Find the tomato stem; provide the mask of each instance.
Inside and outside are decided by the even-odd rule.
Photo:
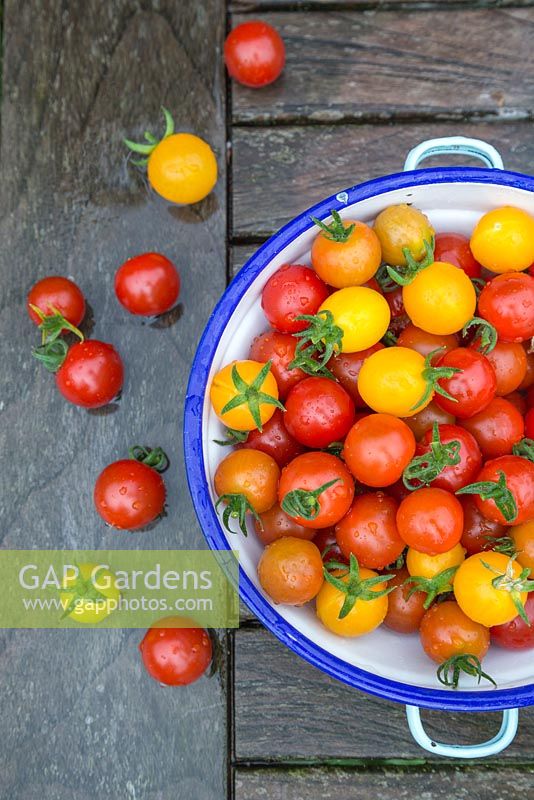
[[[399,285],[396,281],[391,278],[388,272],[388,267],[386,264],[382,264],[378,269],[374,277],[378,283],[383,293],[390,293],[398,289]]]
[[[409,586],[408,597],[409,599],[414,593],[420,591],[427,595],[423,605],[427,610],[438,595],[449,593],[453,590],[452,581],[459,566],[454,566],[446,569],[431,578],[420,576],[411,576],[404,581],[402,585]]]
[[[129,457],[152,468],[161,473],[165,471],[169,465],[169,460],[167,455],[160,447],[150,448],[139,445],[133,445],[129,450]]]
[[[323,570],[325,580],[346,596],[337,618],[341,619],[345,618],[353,608],[357,600],[372,601],[393,591],[395,587],[387,587],[381,590],[373,591],[374,587],[393,579],[395,575],[379,575],[375,577],[365,579],[361,579],[358,561],[355,555],[351,553],[348,567],[340,562],[332,561],[325,564]],[[331,574],[330,569],[342,570],[342,574],[337,576]]]
[[[247,384],[245,380],[240,376],[236,364],[233,365],[231,373],[232,381],[235,388],[239,393],[228,402],[222,409],[220,413],[222,415],[242,405],[247,405],[256,426],[261,433],[263,429],[260,410],[260,403],[273,405],[285,412],[284,406],[274,397],[260,390],[266,379],[271,367],[272,361],[268,361],[262,368],[251,384]]]
[[[527,567],[523,568],[517,578],[514,574],[514,558],[510,556],[505,573],[490,565],[485,561],[481,560],[482,565],[496,576],[492,581],[492,585],[495,589],[508,592],[518,614],[528,627],[531,627],[531,623],[526,613],[524,605],[521,599],[521,593],[530,592],[534,590],[534,580],[530,580],[531,570]]]
[[[455,495],[471,494],[479,495],[483,501],[492,499],[496,506],[503,516],[507,523],[511,523],[517,518],[518,514],[517,504],[514,496],[506,482],[506,477],[504,471],[498,471],[499,476],[498,481],[483,481],[470,484],[456,491]]]
[[[344,243],[348,241],[355,227],[354,223],[345,225],[339,213],[334,209],[330,211],[333,221],[329,224],[327,224],[312,215],[311,220],[320,228],[325,238],[338,243]]]
[[[415,411],[424,406],[433,393],[437,393],[453,402],[459,401],[439,385],[439,381],[443,379],[449,379],[455,374],[463,371],[462,369],[453,367],[433,367],[432,362],[433,358],[445,348],[441,347],[432,351],[425,357],[424,368],[421,374],[423,379],[426,383],[425,391],[421,398],[409,411]]]
[[[214,508],[218,511],[219,506],[224,502],[225,506],[222,516],[223,523],[226,529],[231,533],[236,533],[230,526],[231,519],[237,519],[241,531],[246,538],[248,534],[246,524],[246,516],[247,512],[252,514],[261,526],[261,519],[250,502],[244,494],[238,493],[230,493],[219,496]]]
[[[220,446],[233,446],[244,443],[247,440],[249,433],[248,431],[240,431],[227,427],[226,426],[224,433],[226,438],[222,440],[212,440]]]
[[[344,482],[339,478],[335,478],[314,490],[296,489],[292,490],[285,495],[281,503],[281,508],[290,516],[294,518],[302,518],[308,520],[314,520],[319,514],[321,509],[318,499],[322,493],[335,484],[339,482]]]
[[[466,336],[471,327],[475,327],[475,334],[473,340],[473,344],[478,343],[475,349],[482,354],[486,355],[494,349],[498,340],[498,334],[495,327],[485,319],[475,316],[465,324],[462,330],[462,335]]]
[[[458,689],[459,679],[462,672],[468,675],[478,677],[478,684],[483,677],[490,682],[496,687],[497,685],[494,679],[487,673],[482,670],[481,663],[477,656],[467,653],[463,653],[452,656],[440,665],[437,670],[437,674],[438,680],[444,685],[456,689]],[[452,676],[449,675],[452,671]]]
[[[68,345],[63,339],[59,338],[31,350],[32,354],[37,360],[41,362],[46,369],[51,372],[56,372],[62,365],[66,357],[68,350]]]
[[[534,440],[529,438],[524,438],[514,445],[513,446],[512,451],[514,455],[524,458],[530,461],[534,462]]]
[[[333,379],[335,378],[325,365],[336,352],[341,350],[344,331],[334,323],[334,317],[331,311],[325,309],[314,315],[299,315],[296,319],[308,322],[308,327],[292,335],[299,340],[296,347],[294,359],[289,363],[289,369],[300,369],[310,375],[319,375]]]
[[[148,132],[144,132],[144,137],[148,144],[134,142],[124,137],[123,141],[132,152],[145,156],[149,156],[162,141],[174,133],[174,121],[169,111],[163,106],[161,106],[165,121],[165,130],[163,136],[159,140],[152,134]],[[139,166],[145,166],[148,161],[148,157],[131,162]]]
[[[404,247],[402,250],[406,262],[406,266],[401,268],[395,268],[389,265],[386,266],[387,273],[392,280],[399,285],[404,286],[411,284],[417,275],[422,271],[434,263],[434,237],[432,237],[430,242],[423,240],[425,254],[421,261],[417,261],[408,247]]]
[[[81,568],[78,564],[74,564],[77,572],[74,582],[68,583],[66,587],[62,587],[61,592],[71,596],[60,618],[61,621],[68,616],[75,610],[79,603],[85,600],[90,601],[94,603],[98,601],[106,601],[108,598],[97,589],[91,577],[87,579],[83,579]]]
[[[423,485],[428,486],[441,474],[446,467],[457,465],[461,459],[460,453],[461,444],[457,439],[445,444],[441,443],[438,423],[434,420],[432,439],[429,445],[430,451],[422,455],[413,458],[403,472],[403,482],[407,489],[414,491]]]
[[[78,337],[83,343],[84,339],[84,334],[75,326],[64,317],[58,309],[51,307],[52,314],[45,314],[41,309],[30,303],[30,307],[39,318],[41,320],[39,326],[42,338],[41,344],[44,345],[56,341],[64,330],[66,329]]]

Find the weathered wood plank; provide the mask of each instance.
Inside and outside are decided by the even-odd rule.
[[[2,239],[0,329],[5,348],[2,364],[1,451],[17,455],[4,463],[0,477],[2,547],[9,548],[133,547],[176,548],[204,547],[187,491],[180,436],[185,381],[200,332],[225,282],[225,142],[223,74],[219,55],[224,33],[224,6],[217,0],[196,3],[77,0],[29,0],[23,4],[10,0],[5,4],[5,51],[3,81],[0,235]],[[203,679],[188,691],[163,690],[144,673],[136,650],[143,631],[2,632],[0,796],[14,800],[92,800],[96,797],[159,800],[182,797],[216,800],[226,797],[226,703],[223,678]],[[66,404],[55,390],[54,381],[29,357],[37,335],[24,310],[25,293],[34,281],[49,273],[71,275],[85,291],[95,317],[94,336],[115,343],[126,364],[126,386],[116,412],[98,416]],[[177,126],[200,133],[216,148],[221,175],[213,196],[192,209],[169,208],[148,191],[143,178],[127,166],[122,137],[161,127],[161,102],[175,112]],[[94,512],[91,496],[96,476],[107,463],[124,455],[133,442],[165,446],[172,464],[166,475],[169,514],[150,532],[128,535],[108,530]],[[177,262],[182,276],[182,316],[172,328],[153,328],[121,310],[113,294],[113,274],[127,256],[158,249]]]
[[[257,91],[233,84],[233,120],[244,123],[273,122],[354,120],[422,117],[463,119],[465,115],[500,118],[531,117],[533,113],[534,63],[531,45],[534,8],[460,10],[451,7],[448,11],[378,12],[334,11],[330,13],[269,13],[263,17],[276,26],[286,43],[287,61],[283,76],[273,85]],[[234,15],[232,25],[246,18]]]
[[[345,758],[366,760],[375,759],[414,759],[428,756],[412,740],[407,727],[404,707],[357,691],[327,676],[298,657],[263,629],[246,630],[242,629],[235,636],[235,726],[236,758],[242,761]],[[424,719],[429,735],[464,743],[476,743],[492,737],[500,726],[500,714],[446,714],[425,710]],[[534,733],[534,709],[525,709],[521,711],[519,733],[513,744],[499,756],[499,763],[517,761],[534,763],[532,751],[532,737]],[[428,755],[431,761],[440,760]]]
[[[275,11],[286,9],[308,11],[324,11],[328,13],[334,8],[353,9],[378,9],[396,8],[400,7],[408,9],[420,8],[422,9],[434,6],[447,7],[464,7],[521,6],[532,5],[532,0],[230,0],[229,7],[231,12],[236,13]]]
[[[408,151],[421,141],[438,136],[463,135],[484,139],[494,144],[503,156],[506,168],[527,173],[534,173],[534,144],[532,123],[480,124],[450,123],[399,125],[353,125],[269,128],[265,129],[233,129],[233,238],[238,239],[245,237],[268,237],[282,225],[314,203],[346,187],[378,176],[400,171]],[[467,163],[466,158],[450,157],[446,160],[442,157],[425,160],[424,166]],[[480,162],[472,160],[469,165],[480,166]]]
[[[238,771],[236,778],[236,800],[323,800],[375,800],[379,797],[383,800],[410,800],[415,797],[424,800],[450,800],[454,798],[476,798],[480,800],[509,800],[528,795],[532,787],[533,771],[524,772],[516,769],[494,770],[456,768],[447,771],[427,770],[420,772],[397,772],[390,770],[367,772],[337,769],[312,769],[283,771],[270,769]]]

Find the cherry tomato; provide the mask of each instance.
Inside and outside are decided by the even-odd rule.
[[[329,292],[326,285],[313,270],[306,266],[289,264],[281,267],[269,278],[262,292],[262,308],[267,319],[272,327],[283,333],[294,333],[304,330],[308,325],[308,321],[296,319],[302,315],[315,315],[323,302],[328,296]]]
[[[165,484],[162,477],[156,469],[132,458],[119,460],[109,465],[100,473],[95,484],[93,497],[96,510],[108,525],[123,530],[135,530],[144,527],[161,515],[164,509],[166,494]]]
[[[391,316],[392,320],[398,320],[406,317],[406,324],[408,324],[407,316],[405,310],[403,301],[402,288],[400,286],[395,289],[384,293],[385,298],[390,308]]]
[[[415,452],[415,440],[412,432],[404,422],[388,414],[371,414],[357,421],[349,432],[344,444],[343,457],[355,478],[365,485],[376,487],[384,487],[395,483],[402,475],[403,471],[411,460]]]
[[[433,579],[445,570],[458,566],[465,560],[465,550],[459,542],[454,547],[447,551],[433,555],[420,552],[409,546],[406,556],[406,566],[410,576],[417,576],[429,579]]]
[[[295,357],[295,352],[298,341],[290,334],[281,333],[277,331],[267,331],[254,339],[249,352],[249,359],[264,363],[271,362],[271,371],[277,383],[280,399],[284,400],[294,386],[307,376],[300,368],[289,369],[289,365]]]
[[[511,403],[519,412],[523,416],[527,413],[527,406],[526,397],[518,391],[516,391],[506,395],[504,399]]]
[[[121,594],[117,586],[117,576],[97,563],[86,563],[77,564],[74,569],[67,569],[61,582],[60,601],[65,611],[65,615],[79,623],[94,625],[109,616],[118,606]],[[102,596],[95,600],[95,590]]]
[[[388,596],[388,610],[384,622],[385,626],[399,633],[409,634],[418,631],[425,612],[424,604],[426,599],[425,593],[420,591],[410,592],[410,586],[403,583],[410,577],[408,571],[402,567],[389,583],[390,587],[397,587]]]
[[[150,676],[160,683],[171,686],[183,686],[193,683],[205,673],[212,660],[212,645],[208,632],[202,628],[194,627],[179,627],[183,620],[178,617],[169,617],[161,620],[148,630],[139,646],[144,666]]]
[[[317,595],[323,584],[323,563],[320,552],[313,542],[293,537],[282,537],[268,545],[263,552],[258,565],[258,576],[260,584],[266,593],[276,604],[283,603],[288,605],[299,606],[310,601]]]
[[[421,643],[426,654],[436,663],[441,664],[454,656],[462,654],[471,654],[480,660],[484,658],[489,648],[490,638],[489,630],[466,615],[457,603],[453,601],[446,601],[432,606],[425,614],[422,620],[420,628]]]
[[[355,410],[352,399],[342,386],[327,378],[311,377],[302,381],[291,390],[286,400],[286,412],[284,416],[284,423],[290,434],[300,443],[311,448],[322,448],[334,442],[344,439],[354,422]]]
[[[516,390],[520,385],[525,377],[527,369],[527,358],[525,350],[520,343],[514,342],[500,342],[499,340],[493,350],[485,354],[493,368],[496,376],[496,395],[501,396],[505,396]]]
[[[405,309],[413,324],[425,331],[438,335],[449,335],[460,331],[474,315],[476,304],[476,293],[469,277],[461,270],[450,264],[436,261],[418,273],[412,281],[403,287],[403,298]]]
[[[274,82],[282,72],[285,62],[285,49],[283,41],[277,30],[267,23],[257,20],[251,20],[238,25],[228,34],[224,46],[224,59],[229,75],[243,85],[254,88],[259,88]]]
[[[485,285],[480,295],[478,303],[478,312],[479,316],[491,323],[496,329],[500,340],[511,342],[520,342],[530,339],[534,334],[534,278],[524,273],[518,273],[512,272],[505,275],[499,275]]]
[[[490,627],[508,622],[517,616],[518,611],[513,601],[509,585],[518,579],[522,568],[516,561],[501,553],[488,551],[470,556],[459,567],[454,578],[454,593],[459,606],[467,616],[485,626]],[[527,598],[527,591],[517,591],[518,597],[523,606]],[[501,576],[502,586],[495,586],[495,580]]]
[[[534,408],[531,408],[527,413],[524,420],[525,426],[525,436],[531,439],[534,439]]]
[[[517,616],[507,623],[495,626],[490,629],[491,639],[492,643],[509,650],[521,650],[534,648],[534,594],[529,594],[525,604],[525,611],[530,623],[528,626],[521,617]]]
[[[471,238],[470,244],[473,255],[483,266],[495,273],[507,273],[526,269],[534,260],[534,218],[523,210],[509,206],[505,206],[490,211],[483,215],[476,225]]]
[[[521,440],[524,434],[524,421],[518,410],[509,402],[505,398],[495,397],[483,410],[460,423],[465,430],[469,431],[476,440],[485,459],[511,454],[513,445]]]
[[[412,416],[405,418],[404,421],[411,429],[418,442],[427,432],[432,430],[434,422],[438,422],[439,425],[446,424],[453,425],[456,421],[454,416],[440,407],[433,401],[424,408]]]
[[[348,513],[336,526],[336,538],[342,553],[348,559],[353,552],[360,565],[372,569],[382,569],[397,559],[406,546],[398,533],[396,523],[397,502],[382,492],[364,494],[356,497]]]
[[[476,414],[488,405],[495,395],[496,383],[495,372],[486,357],[477,351],[467,348],[458,348],[447,353],[440,358],[437,367],[451,367],[461,370],[449,378],[439,379],[439,386],[455,399],[450,399],[439,394],[435,394],[435,402],[443,409],[461,419],[465,419]]]
[[[432,555],[440,554],[452,549],[460,541],[463,529],[463,512],[461,504],[455,497],[445,490],[433,488],[421,488],[410,495],[401,502],[397,514],[397,526],[399,534],[406,544],[418,551]]]
[[[375,411],[400,417],[408,417],[427,406],[432,399],[433,391],[423,374],[426,368],[424,358],[414,350],[403,347],[388,347],[369,356],[362,366],[358,379],[358,390],[364,402]]]
[[[289,434],[284,422],[284,414],[280,409],[276,409],[274,414],[269,421],[264,424],[261,432],[257,430],[251,431],[243,445],[238,446],[262,451],[273,458],[281,469],[298,455],[304,452],[304,447]]]
[[[264,424],[270,420],[277,407],[283,409],[278,400],[278,386],[269,366],[252,360],[232,362],[219,371],[213,379],[210,389],[210,400],[216,414],[223,423],[232,429],[240,431],[249,431],[255,428],[262,430]]]
[[[378,214],[374,223],[374,230],[380,241],[383,259],[387,264],[395,266],[406,266],[405,250],[408,249],[413,258],[417,261],[421,260],[425,254],[425,242],[430,243],[434,236],[434,230],[426,216],[419,210],[413,206],[405,204],[399,204],[388,207]]]
[[[325,283],[339,289],[364,284],[375,275],[381,261],[381,247],[376,233],[363,222],[342,219],[336,211],[332,212],[333,221],[329,225],[321,224],[321,230],[314,240],[311,251],[311,261],[316,272]]]
[[[468,238],[458,233],[438,233],[435,237],[434,255],[436,261],[449,263],[461,269],[467,274],[469,278],[479,278],[481,274],[481,266],[475,259],[471,251]]]
[[[445,450],[452,454],[452,448],[457,449],[458,463],[454,465],[449,464],[443,467],[437,477],[430,481],[431,486],[453,492],[470,483],[478,473],[482,464],[482,454],[475,438],[467,431],[455,425],[438,425],[439,444],[435,443],[434,431],[430,430],[426,432],[417,446],[415,455],[416,459],[428,455],[430,460],[421,464],[422,469],[432,464],[439,466]],[[412,486],[417,485],[416,479],[409,482]],[[456,446],[451,443],[458,443]]]
[[[316,532],[313,541],[320,550],[324,563],[331,561],[335,561],[348,564],[348,559],[345,558],[338,545],[334,527],[329,527]]]
[[[519,387],[519,390],[528,389],[534,385],[534,349],[529,345],[531,344],[525,342],[523,346],[524,346],[527,358],[527,368],[525,376]]]
[[[271,544],[274,541],[283,537],[291,537],[310,540],[314,539],[316,532],[315,530],[301,526],[292,518],[283,511],[278,503],[275,503],[269,510],[259,515],[259,519],[254,519],[254,529],[259,540],[265,545]]]
[[[475,493],[475,501],[480,512],[487,518],[503,525],[518,525],[529,520],[534,517],[534,464],[525,458],[513,455],[506,455],[501,457],[487,461],[475,479],[475,484],[488,482],[493,484],[493,493],[497,498],[497,502],[487,491],[481,490],[483,494]],[[498,481],[505,481],[507,491],[505,494],[505,487],[498,487]],[[468,486],[459,491],[465,493]],[[517,509],[517,515],[513,506],[514,502]],[[506,510],[506,517],[502,512]]]
[[[351,353],[340,353],[332,357],[328,362],[327,367],[352,398],[355,404],[356,408],[365,408],[365,404],[360,396],[357,385],[359,373],[364,362],[368,357],[379,350],[384,349],[384,345],[379,342],[369,348],[362,351]]]
[[[124,369],[122,361],[118,353],[112,345],[96,340],[85,340],[70,347],[62,364],[55,374],[56,384],[61,394],[71,403],[87,408],[96,408],[106,405],[116,398],[122,389],[124,377]]]
[[[297,522],[305,527],[320,529],[334,525],[349,511],[354,495],[354,480],[341,460],[330,454],[320,452],[302,453],[282,470],[278,491],[279,501],[285,511],[295,518]],[[300,503],[294,503],[295,491],[298,491]],[[291,500],[290,506],[294,513],[290,513],[285,504]],[[307,516],[303,517],[301,512],[306,509]],[[334,481],[328,488],[323,488],[327,484]]]
[[[225,498],[229,497],[229,505],[233,495],[244,497],[250,506],[258,515],[268,511],[277,501],[277,488],[280,471],[278,466],[274,459],[262,451],[244,448],[233,451],[220,462],[215,472],[214,481],[215,490],[218,496]]]
[[[333,324],[339,327],[343,333],[341,344],[341,353],[349,353],[366,350],[377,344],[387,331],[390,320],[390,310],[387,302],[382,294],[363,286],[357,286],[338,290],[330,295],[320,306],[319,312],[328,311],[332,314]]]
[[[509,532],[516,548],[517,552],[516,559],[521,566],[529,568],[534,576],[534,520],[531,520],[511,528]]]
[[[370,591],[376,592],[378,596],[369,600],[358,597],[348,614],[340,619],[339,615],[345,602],[347,595],[325,580],[316,600],[316,607],[317,615],[327,629],[341,636],[356,637],[370,632],[382,623],[386,615],[388,607],[388,599],[387,595],[379,593],[384,591],[387,585],[384,581],[371,587]],[[359,578],[361,582],[378,577],[376,572],[362,567],[359,571]],[[347,583],[349,578],[348,574],[334,573],[342,582]]]
[[[76,327],[81,323],[85,314],[85,300],[83,294],[77,285],[70,279],[60,276],[48,276],[37,282],[31,289],[27,297],[27,310],[30,318],[36,325],[40,325],[42,321],[41,317],[30,307],[35,305],[44,315],[48,316],[58,312],[69,322]]]
[[[505,536],[507,532],[507,528],[499,523],[486,519],[480,512],[473,496],[465,495],[460,498],[464,514],[464,521],[462,537],[460,543],[465,549],[468,555],[470,555],[487,550],[491,550],[495,544],[495,540]]]
[[[433,357],[432,361],[433,365],[443,354],[458,347],[458,339],[454,334],[446,335],[436,335],[423,330],[410,323],[400,334],[397,341],[398,346],[412,349],[419,353],[424,357],[437,350],[441,351]]]
[[[162,314],[172,309],[178,300],[180,289],[180,279],[177,269],[169,259],[159,253],[148,252],[129,259],[120,266],[115,275],[115,290],[118,300],[124,308],[134,315],[153,316]]]

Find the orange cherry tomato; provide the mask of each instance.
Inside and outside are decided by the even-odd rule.
[[[362,221],[342,220],[336,211],[332,212],[333,222],[328,225],[321,223],[322,229],[313,242],[311,253],[312,265],[319,276],[328,284],[338,289],[365,284],[376,273],[381,260],[381,247],[376,233]]]
[[[402,419],[386,414],[369,414],[356,422],[350,430],[345,440],[343,452],[343,457],[348,467],[356,479],[367,486],[380,487],[388,486],[396,482],[402,475],[404,469],[409,464],[415,453],[415,439],[412,432]]]
[[[409,577],[408,571],[402,567],[388,585],[396,588],[388,596],[388,610],[384,622],[385,626],[399,633],[413,633],[418,631],[425,612],[424,604],[426,599],[426,594],[421,591],[410,592],[411,587],[403,584]]]
[[[313,529],[307,528],[298,524],[295,520],[284,512],[277,502],[270,509],[260,515],[259,518],[254,520],[254,526],[257,537],[264,545],[270,544],[274,541],[283,537],[291,537],[310,540],[314,539],[317,532]]]
[[[397,514],[397,526],[399,534],[408,546],[422,553],[433,555],[444,553],[450,550],[460,541],[463,530],[463,510],[458,498],[443,489],[429,488],[422,488],[413,492],[401,502]]]
[[[276,540],[265,548],[258,565],[258,578],[263,589],[276,604],[281,603],[289,605],[298,606],[308,602],[318,594],[323,584],[323,563],[319,549],[313,542],[293,537],[285,537]]]
[[[444,601],[433,606],[426,612],[421,622],[420,631],[421,643],[425,652],[433,661],[440,664],[457,655],[470,654],[481,660],[487,653],[490,643],[490,636],[488,628],[478,623],[467,616],[455,601]]]

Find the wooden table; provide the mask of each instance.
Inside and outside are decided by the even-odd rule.
[[[2,340],[4,349],[0,412],[3,460],[0,481],[2,545],[7,548],[204,547],[186,487],[180,437],[185,380],[201,330],[226,281],[262,241],[288,219],[326,195],[361,180],[400,169],[407,149],[428,136],[462,133],[487,139],[501,149],[507,168],[534,171],[532,35],[534,12],[531,3],[428,2],[357,0],[233,0],[230,8],[221,0],[6,0],[4,11],[1,215]],[[163,689],[145,675],[137,653],[140,631],[9,631],[1,633],[0,797],[4,800],[338,800],[475,797],[485,800],[526,799],[534,784],[534,712],[523,711],[517,740],[494,764],[458,765],[425,756],[408,737],[403,708],[356,692],[322,675],[286,650],[245,611],[241,630],[221,638],[222,652],[217,675],[186,690]],[[70,274],[83,286],[93,310],[92,335],[113,342],[123,355],[128,373],[121,401],[107,412],[89,414],[66,404],[28,354],[36,336],[24,313],[25,292],[36,279],[50,273]],[[169,208],[152,195],[139,175],[127,167],[122,139],[160,125],[160,103],[173,110],[178,128],[198,132],[215,147],[221,172],[217,188],[207,200],[192,208]],[[132,441],[164,445],[170,456],[168,516],[149,534],[119,534],[105,528],[93,511],[89,490],[102,466],[125,453]],[[183,278],[182,314],[164,329],[140,323],[120,310],[111,290],[115,268],[129,255],[154,248],[177,262]],[[245,18],[259,14],[276,25],[287,44],[287,68],[278,84],[257,92],[226,83],[220,54],[226,29]],[[447,739],[474,742],[491,735],[498,723],[495,715],[428,715],[428,728]]]

